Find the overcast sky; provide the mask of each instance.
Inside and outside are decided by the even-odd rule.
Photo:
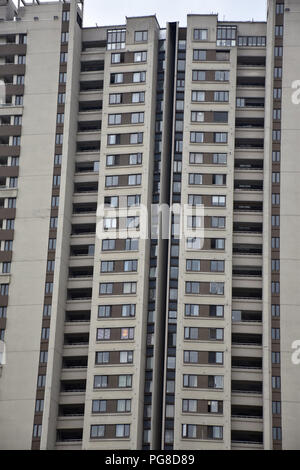
[[[164,27],[167,21],[180,21],[181,26],[186,26],[186,15],[198,13],[204,14],[208,13],[219,13],[219,21],[241,20],[250,21],[253,19],[257,21],[266,21],[266,4],[267,0],[251,0],[248,2],[241,0],[140,0],[85,0],[84,26],[95,26],[95,24],[102,25],[125,24],[125,16],[139,16],[156,14],[161,27]]]

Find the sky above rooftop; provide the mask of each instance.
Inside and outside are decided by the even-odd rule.
[[[166,22],[179,21],[181,26],[186,26],[186,14],[219,14],[219,21],[266,21],[267,0],[160,0],[114,0],[110,1],[106,0],[85,0],[84,26],[88,27],[97,25],[100,26],[125,24],[126,20],[126,16],[143,16],[156,14],[161,27],[165,27]],[[50,1],[58,1],[56,0],[47,0]],[[13,1],[17,4],[17,0]]]
[[[266,6],[267,0],[251,0],[247,1],[237,0],[149,0],[114,0],[110,2],[106,0],[85,0],[84,26],[106,25],[119,24],[124,24],[126,16],[140,16],[156,14],[161,27],[164,27],[167,21],[179,21],[181,26],[186,26],[186,14],[202,14],[219,13],[219,21],[253,21],[266,21]]]

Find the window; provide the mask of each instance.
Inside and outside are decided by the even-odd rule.
[[[282,95],[282,89],[280,88],[274,88],[273,91],[273,95],[274,99],[281,99]]]
[[[42,425],[40,424],[34,424],[33,429],[33,436],[34,438],[38,438],[41,437],[42,429]]]
[[[227,143],[228,135],[227,133],[220,133],[216,132],[218,133],[214,133],[214,142],[217,143]]]
[[[120,413],[127,413],[131,411],[131,400],[129,399],[121,399],[117,400],[117,412]]]
[[[196,206],[201,205],[203,204],[203,200],[202,196],[194,195],[189,195],[188,198],[188,204],[191,206]]]
[[[209,351],[208,354],[208,363],[211,364],[223,364],[223,353],[221,352],[213,352]]]
[[[193,39],[196,41],[206,41],[208,38],[208,30],[206,29],[194,29],[193,32]]]
[[[107,33],[107,50],[125,49],[126,35],[126,29],[114,29],[112,30],[108,30]]]
[[[208,426],[207,428],[208,434],[208,438],[213,439],[223,439],[223,427],[219,426]]]
[[[11,267],[11,263],[9,262],[3,262],[2,265],[2,273],[6,274],[10,273]]]
[[[133,83],[138,83],[145,82],[146,80],[146,72],[134,72],[133,75]]]
[[[185,307],[185,316],[193,316],[198,317],[200,314],[200,306],[196,304],[186,304]]]
[[[108,377],[106,376],[94,376],[94,387],[95,389],[100,388],[107,388],[108,384]]]
[[[226,196],[212,196],[212,206],[216,206],[225,207],[226,205]]]
[[[139,207],[141,202],[141,196],[139,195],[134,195],[132,196],[127,196],[127,207]]]
[[[0,284],[0,295],[3,296],[7,296],[9,292],[9,284]]]
[[[53,260],[48,260],[47,263],[47,272],[54,272],[55,266],[55,261]]]
[[[195,375],[183,375],[183,387],[190,388],[197,388],[198,384],[197,376]]]
[[[124,283],[123,284],[123,294],[136,294],[136,287],[137,283],[135,282],[126,282]]]
[[[206,79],[206,71],[194,70],[193,69],[192,76],[192,80],[195,81],[205,81]]]
[[[114,261],[102,261],[101,264],[101,273],[113,272],[114,270],[115,265]]]
[[[112,73],[110,76],[110,83],[113,84],[119,84],[123,83],[124,79],[124,74],[122,73]]]
[[[50,328],[42,328],[41,339],[44,340],[48,340],[50,335]]]
[[[24,85],[25,81],[25,76],[23,75],[18,75],[17,78],[17,85]]]
[[[274,109],[273,112],[273,119],[276,120],[280,120],[281,118],[281,109]]]
[[[67,32],[62,32],[61,37],[61,42],[63,43],[67,43],[69,39],[69,33]]]
[[[42,363],[47,363],[48,359],[48,351],[41,351],[40,354],[40,358],[39,362]]]
[[[114,94],[110,94],[109,97],[109,104],[112,105],[117,104],[121,104],[122,102],[122,94],[120,93],[116,93]]]
[[[118,387],[121,388],[128,388],[132,387],[132,375],[120,375],[118,378]]]
[[[106,352],[108,351],[104,352],[96,352],[96,364],[105,364],[109,363],[110,357],[110,352]]]
[[[280,317],[280,305],[272,305],[271,309],[272,313],[272,317]]]
[[[134,339],[134,328],[122,328],[121,331],[121,340],[130,340]]]
[[[207,55],[207,51],[205,50],[193,50],[193,60],[196,61],[206,61]]]
[[[112,239],[107,239],[109,240],[103,240],[102,243],[102,251],[110,251],[115,250],[116,245],[116,241]]]
[[[130,425],[128,424],[117,424],[116,427],[116,432],[115,434],[116,438],[129,438],[130,436]]]
[[[105,340],[109,340],[111,335],[111,330],[108,328],[98,328],[97,331],[97,337],[96,335],[97,341]]]
[[[130,154],[129,157],[129,165],[138,165],[142,164],[142,153],[138,153],[136,154]]]
[[[57,124],[63,124],[64,122],[64,113],[58,113],[57,116]]]
[[[283,48],[281,45],[280,47],[276,46],[275,48],[274,46],[274,56],[277,57],[282,57],[283,55]]]
[[[42,388],[45,387],[46,379],[46,375],[40,375],[38,376],[38,380],[37,384],[38,388]]]
[[[284,3],[280,3],[276,4],[276,13],[277,15],[284,14]]]
[[[215,71],[215,81],[229,81],[229,71]]]
[[[189,271],[196,272],[200,272],[200,260],[186,260],[186,270]]]
[[[222,112],[216,111],[214,112],[213,113],[213,121],[219,123],[217,122],[227,123],[228,121],[228,112]]]
[[[70,11],[63,11],[62,16],[62,21],[69,21],[70,19]]]
[[[195,439],[197,436],[197,426],[195,425],[187,424],[183,424],[182,427],[182,437],[184,438],[191,439]]]
[[[135,31],[134,37],[135,41],[136,42],[147,42],[148,40],[148,31]]]
[[[53,186],[60,186],[60,179],[61,179],[60,175],[54,175],[53,178]]]
[[[21,116],[17,115],[19,116],[14,116],[14,125],[16,126],[20,126],[22,123],[22,116]]]
[[[134,317],[135,315],[135,311],[136,307],[135,304],[127,304],[123,305],[122,306],[122,317]]]
[[[236,26],[222,26],[224,25],[217,27],[217,46],[229,46],[227,47],[236,46],[237,28]]]
[[[105,434],[105,425],[91,425],[90,436],[90,437],[95,439],[98,438],[103,438]]]
[[[120,351],[120,362],[121,364],[126,363],[133,363],[133,351]]]
[[[272,328],[272,340],[280,340],[280,329],[278,328]]]
[[[132,93],[132,103],[144,103],[145,101],[145,92],[136,92]]]
[[[18,178],[16,177],[10,177],[9,180],[9,186],[10,188],[14,188],[18,186]]]
[[[279,215],[275,215],[274,216],[273,215],[271,220],[272,224],[272,227],[279,227],[280,225],[280,217]]]
[[[45,287],[45,294],[52,294],[53,290],[53,283],[51,282],[46,282]]]
[[[23,65],[26,64],[26,56],[24,55],[19,55],[18,58],[18,63],[19,65]]]
[[[12,145],[15,146],[20,146],[21,141],[21,137],[19,136],[13,136]]]
[[[192,101],[195,102],[204,102],[205,100],[205,92],[203,91],[192,91]]]
[[[225,266],[225,262],[223,261],[211,261],[210,264],[210,268],[211,272],[224,272]]]
[[[57,165],[61,165],[62,161],[62,155],[60,154],[56,154],[54,158],[54,164]]]
[[[58,96],[58,104],[64,104],[65,102],[65,93],[59,93]]]
[[[190,142],[193,143],[203,143],[204,141],[204,133],[202,132],[191,132],[190,135]]]
[[[7,241],[5,241],[4,246],[4,251],[12,251],[13,247],[13,241],[9,240]]]
[[[124,61],[124,55],[120,53],[112,53],[111,56],[111,63],[114,64],[120,63]]]
[[[272,404],[272,412],[273,414],[277,414],[280,415],[281,413],[281,402],[277,401],[273,401]]]
[[[280,364],[280,352],[272,352],[272,364]]]
[[[99,306],[98,307],[98,318],[109,318],[111,315],[111,306],[103,305]]]
[[[144,123],[144,112],[139,112],[141,113],[132,113],[131,116],[131,124],[137,124]]]
[[[264,36],[239,36],[238,39],[238,46],[243,47],[265,47],[266,45],[266,37]]]
[[[68,53],[66,52],[64,52],[60,54],[60,63],[66,63],[68,59]]]
[[[229,100],[229,92],[227,91],[215,91],[214,94],[214,101],[217,102],[228,102]]]
[[[112,294],[113,290],[113,284],[111,283],[101,283],[99,287],[99,294],[102,295],[107,295]]]
[[[190,153],[189,156],[189,163],[192,164],[203,164],[203,153]]]
[[[210,305],[209,312],[209,316],[212,317],[224,317],[224,306],[222,305]]]
[[[137,260],[128,260],[124,261],[124,272],[135,272],[137,271],[137,267],[138,263]]]
[[[192,111],[191,114],[191,122],[204,122],[204,112],[200,112]]]
[[[122,118],[121,114],[112,114],[108,115],[108,124],[111,125],[120,125],[121,123]]]
[[[146,62],[147,60],[147,52],[145,51],[141,51],[143,52],[135,52],[134,55],[134,62]]]
[[[200,294],[200,283],[198,282],[186,282],[186,294]]]
[[[210,284],[210,294],[215,295],[224,295],[224,283],[220,283],[212,282]]]
[[[118,186],[119,184],[119,178],[116,174],[116,176],[106,176],[105,181],[105,186],[107,187],[111,187]]]
[[[142,144],[143,142],[143,133],[134,133],[130,134],[130,144]]]
[[[275,67],[274,70],[274,78],[277,79],[281,79],[282,77],[282,68],[280,67]]]
[[[44,404],[44,400],[42,399],[37,399],[36,401],[35,412],[43,412]]]
[[[92,403],[92,413],[106,413],[107,411],[107,401],[105,400],[93,400]]]
[[[282,439],[282,429],[279,427],[274,427],[273,426],[272,431],[273,440],[281,441]]]
[[[51,312],[52,308],[51,305],[47,304],[45,304],[43,310],[43,316],[45,317],[49,317],[51,316]]]
[[[281,139],[281,131],[279,130],[273,130],[272,135],[273,141],[280,141]]]
[[[135,174],[131,175],[128,175],[128,185],[131,186],[131,185],[136,186],[141,185],[142,177],[142,175],[140,174]]]
[[[282,37],[283,35],[283,25],[278,25],[276,26],[275,27],[275,36],[278,37]]]
[[[137,229],[139,228],[139,216],[134,216],[130,217],[127,217],[126,220],[126,228],[130,228]]]

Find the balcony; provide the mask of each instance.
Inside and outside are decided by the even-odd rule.
[[[98,191],[98,182],[96,181],[92,181],[90,182],[74,183],[74,194],[91,193],[97,193]]]
[[[96,231],[96,224],[73,224],[72,226],[72,230],[71,234],[72,236],[91,235],[95,235]]]
[[[262,277],[262,269],[261,267],[251,266],[233,266],[232,273],[235,278],[235,276],[250,277]]]
[[[103,80],[91,81],[81,81],[80,84],[80,92],[90,92],[99,91],[103,90]]]
[[[57,440],[56,438],[57,443],[76,442],[81,442],[82,440],[83,433],[83,429],[61,429],[57,431]]]
[[[91,313],[90,310],[85,310],[87,311],[66,311],[65,317],[65,321],[67,322],[74,323],[83,323],[90,322],[90,317]]]
[[[61,417],[75,417],[84,416],[84,411],[85,407],[84,403],[80,404],[62,405],[59,405],[59,409],[58,416]]]
[[[237,109],[250,108],[264,108],[265,104],[265,99],[262,97],[252,98],[254,97],[245,98],[247,97],[238,97],[237,100],[238,100]]]
[[[77,289],[68,289],[67,292],[67,300],[70,301],[89,300],[91,300],[92,296],[92,288],[85,288],[81,289],[79,288]]]
[[[260,170],[258,171],[263,170],[264,166],[263,160],[249,159],[236,159],[235,162],[235,169],[244,170],[251,170],[255,171]]]
[[[77,245],[75,246],[71,246],[70,249],[70,256],[73,257],[94,257],[95,245]]]
[[[76,152],[79,153],[89,152],[87,153],[99,152],[100,150],[100,141],[89,141],[85,142],[77,142]]]
[[[232,336],[232,344],[237,345],[248,345],[261,346],[262,344],[262,335],[260,334],[239,333],[233,333]]]
[[[262,358],[258,357],[246,357],[232,356],[232,368],[237,369],[254,369],[261,370],[262,368]]]
[[[87,356],[83,356],[79,357],[63,357],[62,362],[62,369],[83,369],[87,368],[88,359]]]
[[[249,138],[237,138],[239,139],[235,139],[235,148],[238,149],[250,149],[248,150],[255,149],[264,149],[264,139],[254,138],[253,139]]]
[[[233,288],[232,291],[232,297],[235,299],[252,299],[261,300],[262,298],[262,289],[250,288]]]
[[[258,311],[249,311],[233,310],[232,313],[232,322],[235,323],[244,323],[242,322],[249,323],[261,323],[262,321],[262,312]]]
[[[73,215],[88,214],[95,214],[96,216],[97,207],[97,203],[91,203],[81,203],[73,204]]]
[[[98,120],[100,121],[84,121],[78,122],[78,131],[79,133],[88,132],[93,132],[100,131],[101,129],[101,127],[102,121]]]
[[[64,380],[66,381],[61,381],[61,393],[81,393],[85,392],[86,388],[86,380]]]
[[[104,61],[102,60],[98,60],[100,61],[87,61],[81,62],[81,72],[94,72],[103,71],[104,69]]]
[[[233,227],[233,231],[236,233],[255,233],[262,234],[263,230],[263,224],[261,223],[249,222],[234,222]]]
[[[75,346],[82,345],[88,345],[89,343],[89,333],[70,333],[64,335],[64,345],[67,346],[72,346],[77,345]]]
[[[263,204],[262,202],[250,201],[240,201],[238,202],[234,202],[234,211],[237,212],[262,212],[263,208]]]
[[[99,161],[97,160],[98,161],[82,162],[77,162],[75,165],[75,173],[79,174],[84,173],[98,173],[99,171]]]
[[[232,381],[232,393],[253,394],[262,395],[263,390],[263,386],[262,382],[254,381],[250,381],[246,380],[248,381]]]
[[[237,59],[237,66],[240,67],[265,67],[266,65],[266,57],[262,56],[238,56]]]
[[[257,76],[250,77],[238,76],[237,79],[237,87],[247,87],[264,88],[265,86],[265,77],[255,77]]]
[[[252,191],[263,191],[263,181],[253,180],[235,180],[234,183],[234,188],[235,190]]]
[[[251,444],[263,444],[263,433],[261,432],[249,431],[232,431],[231,435],[231,439],[232,443]]]
[[[262,407],[252,406],[232,405],[231,410],[231,414],[232,418],[242,418],[259,419],[263,419],[263,409]]]
[[[80,101],[79,104],[79,112],[90,112],[101,111],[102,109],[102,101],[98,100],[94,101]]]
[[[252,118],[248,117],[250,118],[236,118],[236,128],[249,129],[264,129],[264,119],[262,118]]]

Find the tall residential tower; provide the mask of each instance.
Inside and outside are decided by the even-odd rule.
[[[0,449],[160,449],[171,450],[300,449],[300,367],[297,352],[300,342],[300,254],[298,236],[300,229],[300,92],[300,0],[269,0],[267,22],[220,22],[217,15],[188,15],[186,28],[172,21],[162,29],[155,16],[129,17],[124,25],[83,27],[84,0],[47,2],[0,0],[0,417]],[[189,230],[203,228],[203,236],[177,236],[180,207],[188,207],[193,214],[185,218]],[[154,206],[175,209],[164,220],[167,226],[151,233],[150,216]]]

